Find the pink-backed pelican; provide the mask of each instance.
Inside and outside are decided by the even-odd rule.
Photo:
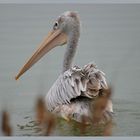
[[[90,63],[81,68],[72,65],[73,59],[74,58],[77,47],[80,34],[80,21],[77,12],[76,12],[69,11],[65,12],[57,18],[53,26],[53,28],[46,38],[32,56],[22,68],[16,77],[16,80],[24,73],[36,63],[42,57],[52,49],[57,46],[61,46],[67,43],[66,51],[64,56],[62,73],[60,75],[51,88],[47,94],[45,100],[48,110],[61,116],[66,119],[70,118],[75,120],[77,121],[81,121],[81,116],[85,115],[86,116],[90,116],[90,102],[94,100],[97,95],[98,97],[100,90],[109,88],[107,86],[107,85],[105,77],[103,72],[98,69],[95,64]],[[111,99],[110,101],[109,99],[107,107],[105,108],[104,112],[113,112]]]

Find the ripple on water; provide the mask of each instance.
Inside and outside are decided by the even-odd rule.
[[[68,122],[61,118],[57,118],[57,124],[54,130],[51,135],[56,136],[82,136],[80,135],[89,136],[103,136],[104,128],[105,130],[105,125],[95,126],[94,127],[91,125],[87,125],[86,128],[85,132],[82,134],[81,135],[80,127],[80,123],[78,123],[74,121],[72,121]],[[37,121],[31,119],[34,117],[27,116],[23,118],[26,120],[25,124],[17,124],[18,129],[20,134],[19,136],[43,136],[43,132],[41,127]]]

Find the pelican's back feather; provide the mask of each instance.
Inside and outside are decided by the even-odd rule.
[[[49,110],[52,111],[58,106],[60,105],[67,104],[71,103],[71,99],[75,98],[79,96],[85,96],[89,98],[92,98],[98,94],[100,89],[105,88],[107,88],[106,80],[105,79],[104,74],[102,71],[98,70],[94,64],[89,63],[88,65],[84,66],[84,68],[82,69],[76,66],[75,66],[61,74],[53,85],[49,91],[46,96],[46,103]]]

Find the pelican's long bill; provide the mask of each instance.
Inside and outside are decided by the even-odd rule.
[[[39,60],[48,52],[53,48],[57,46],[59,46],[64,44],[68,41],[67,40],[66,34],[61,32],[61,30],[57,29],[58,30],[54,30],[50,32],[45,40],[44,40],[40,46],[35,52],[32,56],[22,68],[18,74],[15,78],[16,80],[24,73],[30,68]]]

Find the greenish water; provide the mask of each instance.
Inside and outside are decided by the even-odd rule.
[[[36,135],[37,133],[29,128],[25,130],[20,128],[20,126],[24,126],[31,121],[34,121],[34,103],[39,95],[45,96],[51,86],[57,78],[61,71],[63,55],[66,47],[60,47],[56,48],[47,55],[22,77],[19,81],[15,81],[14,78],[20,68],[31,55],[36,48],[51,29],[56,17],[65,11],[70,10],[74,10],[79,12],[82,23],[82,28],[78,51],[76,55],[74,63],[80,66],[87,64],[89,62],[93,61],[97,64],[98,68],[105,72],[108,83],[112,85],[114,91],[113,98],[114,111],[115,113],[114,119],[116,124],[113,129],[113,135],[122,136],[139,136],[140,124],[140,73],[140,38],[140,5],[138,4],[94,4],[72,4],[67,5],[65,4],[35,4],[37,5],[29,4],[24,4],[20,5],[16,4],[11,5],[9,4],[5,5],[1,3],[0,8],[0,109],[6,108],[10,112],[14,135]],[[64,134],[71,135],[77,135],[79,131],[71,131],[65,122],[62,122],[60,127],[56,130],[53,135],[60,135]],[[24,119],[28,116],[28,119]]]

